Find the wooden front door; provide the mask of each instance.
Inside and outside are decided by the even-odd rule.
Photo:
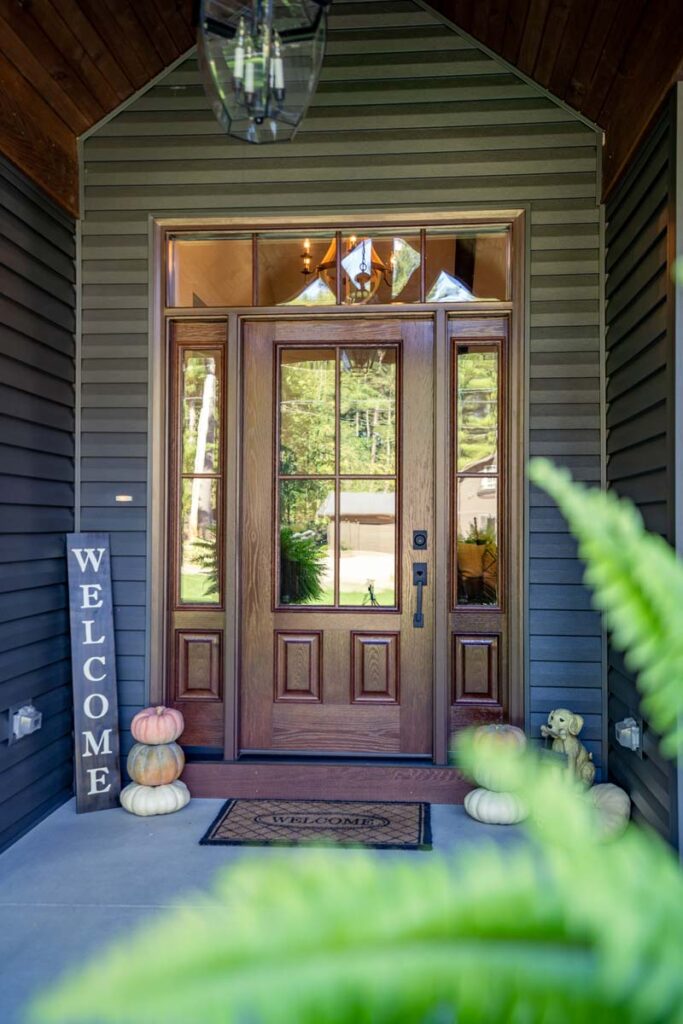
[[[242,753],[430,757],[432,752],[434,437],[434,373],[433,326],[431,320],[345,320],[261,321],[246,323],[243,336],[243,384],[239,705],[239,746]]]

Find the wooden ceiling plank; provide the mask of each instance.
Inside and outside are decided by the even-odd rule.
[[[542,41],[545,23],[551,0],[530,0],[529,9],[516,64],[523,73],[532,76]]]
[[[76,138],[22,74],[7,59],[0,59],[0,136],[3,154],[62,207],[74,216],[78,216],[78,168]]]
[[[166,18],[160,16],[153,0],[137,0],[135,7],[135,13],[141,25],[142,31],[146,32],[148,38],[155,48],[164,66],[171,64],[183,51],[179,50],[169,30]]]
[[[164,63],[135,14],[129,0],[102,0],[129,46],[135,53],[140,64],[145,69],[147,82],[164,68]]]
[[[474,0],[446,0],[446,2],[439,5],[441,10],[459,27],[466,32],[472,32],[474,8]]]
[[[573,0],[554,0],[549,9],[546,19],[533,73],[534,79],[548,88],[552,72],[558,51],[564,47],[564,36]]]
[[[507,0],[487,0],[476,4],[473,22],[472,34],[478,39],[486,41],[486,45],[497,53],[501,52],[506,25],[506,18],[508,6]]]
[[[78,0],[78,4],[95,31],[102,39],[114,59],[119,65],[132,85],[132,89],[127,95],[145,86],[154,74],[151,69],[145,66],[131,46],[126,34],[101,0]]]
[[[657,94],[661,83],[667,81],[671,71],[667,60],[672,34],[676,32],[677,26],[664,15],[650,24],[647,33],[636,31],[632,34],[630,41],[623,53],[616,72],[598,115],[610,124],[624,103],[630,101],[634,93],[639,93],[637,98],[642,104],[642,95],[649,95],[651,89]]]
[[[9,24],[0,17],[0,50],[9,61],[37,88],[45,101],[55,113],[74,134],[78,134],[86,129],[90,123],[88,118],[71,100],[51,76],[40,61],[35,58],[31,50]]]
[[[103,116],[105,109],[93,96],[88,85],[80,76],[80,68],[73,66],[59,47],[58,34],[53,23],[41,25],[34,12],[33,4],[21,7],[11,0],[0,0],[0,14],[22,38],[33,54],[35,59],[39,61],[53,80],[81,111],[91,123]]]
[[[619,0],[601,0],[597,3],[588,0],[592,13],[589,17],[586,33],[575,56],[574,63],[563,89],[565,99],[568,104],[583,112],[589,86],[607,41],[614,20],[619,8]],[[558,54],[558,62],[562,59]]]
[[[507,7],[506,20],[501,52],[503,57],[511,63],[516,65],[528,15],[529,7],[528,0],[509,0]]]
[[[672,85],[680,78],[683,67],[683,44],[679,12],[671,6],[665,5],[646,34],[635,33],[623,56],[599,115],[610,126],[604,156],[604,186],[607,193],[623,171],[648,129],[652,118],[663,104]],[[647,104],[642,103],[645,96],[648,100]]]
[[[566,97],[567,90],[577,58],[583,47],[591,24],[593,13],[597,7],[596,0],[573,0],[564,28],[560,45],[556,49],[549,77],[549,88],[552,93],[560,97]]]
[[[44,0],[49,6],[53,7],[75,39],[98,69],[106,83],[100,95],[104,103],[105,90],[112,97],[107,102],[108,113],[136,90],[132,80],[127,77],[119,61],[113,56],[104,37],[99,34],[84,12],[80,0]]]
[[[648,0],[631,0],[627,5],[621,4],[617,16],[614,21],[595,71],[587,90],[583,111],[589,118],[606,129],[610,126],[598,121],[599,114],[617,72],[622,58],[629,45],[634,33],[641,31],[641,13]]]
[[[193,46],[196,40],[194,27],[181,13],[182,5],[172,0],[151,0],[158,16],[163,18],[167,28],[175,43],[179,55]]]

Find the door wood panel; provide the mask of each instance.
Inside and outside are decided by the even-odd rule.
[[[240,703],[240,749],[244,752],[280,752],[429,756],[432,748],[432,665],[433,611],[432,588],[425,587],[423,606],[425,627],[413,628],[415,593],[412,578],[413,561],[431,562],[431,551],[413,551],[412,532],[418,529],[433,533],[433,328],[430,319],[397,320],[311,321],[259,321],[246,324],[242,340],[243,400]],[[336,367],[342,367],[342,352],[362,365],[364,355],[391,346],[397,361],[397,446],[395,601],[389,606],[328,607],[282,604],[278,580],[279,530],[274,524],[277,513],[278,351],[283,345],[338,352]],[[339,499],[332,534],[343,521],[344,507]],[[346,478],[341,472],[334,487],[343,491]],[[338,454],[340,428],[335,428]],[[370,494],[372,477],[365,486]]]
[[[275,631],[275,701],[299,702],[321,702],[322,636],[321,631],[305,633],[299,632]]]
[[[351,636],[352,652],[351,656],[352,684],[352,698],[354,703],[399,703],[400,633],[362,633],[354,632]]]
[[[176,630],[176,641],[177,687],[175,697],[176,701],[222,700],[222,632]]]
[[[454,704],[463,704],[470,702],[499,704],[498,636],[461,636],[455,635],[454,640],[454,679],[455,683]]]

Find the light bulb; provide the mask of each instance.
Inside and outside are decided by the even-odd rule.
[[[281,51],[281,42],[279,34],[275,31],[274,42],[274,52],[271,69],[273,91],[276,99],[280,102],[285,98],[285,89],[284,66]]]
[[[254,52],[252,42],[250,38],[246,47],[246,58],[244,84],[245,96],[249,102],[254,98]]]
[[[246,29],[244,18],[240,18],[237,40],[234,56],[234,63],[233,76],[236,88],[240,90],[244,76],[245,45]]]

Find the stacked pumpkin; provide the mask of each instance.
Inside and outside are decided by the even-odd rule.
[[[131,749],[127,759],[127,770],[133,781],[122,790],[120,797],[122,806],[131,813],[142,816],[172,813],[183,808],[190,801],[190,794],[185,784],[178,778],[183,770],[185,761],[182,749],[176,742],[184,728],[183,716],[179,711],[161,706],[146,708],[134,716],[131,726],[133,737],[137,741]]]
[[[528,814],[523,803],[515,793],[505,791],[505,781],[494,768],[487,767],[484,758],[477,767],[475,774],[475,780],[480,787],[469,792],[465,798],[464,804],[466,812],[477,821],[490,824],[515,824],[525,819]],[[483,751],[494,750],[499,746],[522,750],[526,745],[526,737],[523,731],[517,727],[505,724],[493,724],[479,727],[474,734],[475,743],[480,743]]]

